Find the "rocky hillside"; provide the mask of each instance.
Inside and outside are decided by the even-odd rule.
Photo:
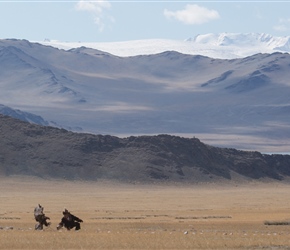
[[[260,153],[213,147],[205,144],[195,137],[190,139],[167,135],[130,137],[126,138],[120,138],[108,135],[98,135],[68,132],[67,130],[27,123],[7,116],[0,115],[0,136],[1,140],[0,155],[0,175],[4,176],[15,175],[30,175],[48,178],[80,179],[87,180],[110,179],[122,181],[129,181],[146,182],[161,181],[190,182],[211,181],[234,178],[234,176],[242,176],[255,179],[268,178],[280,180],[290,175],[290,155],[264,155]]]

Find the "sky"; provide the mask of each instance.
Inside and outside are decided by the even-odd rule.
[[[97,1],[79,0],[72,1],[62,0],[0,0],[0,39],[14,38],[19,39],[26,39],[31,41],[56,40],[66,42],[111,42],[148,39],[161,39],[184,40],[200,34],[215,33],[265,33],[275,36],[290,36],[290,0],[282,1],[230,1],[226,0],[222,1],[188,1],[178,0],[174,1],[138,0],[116,0],[112,1],[106,0]]]

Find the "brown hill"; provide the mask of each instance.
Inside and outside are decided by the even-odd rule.
[[[267,178],[281,180],[290,175],[290,155],[264,155],[258,152],[249,152],[232,149],[212,147],[201,142],[196,138],[183,138],[169,135],[147,136],[120,138],[108,135],[99,135],[75,133],[62,129],[31,124],[6,116],[0,115],[0,136],[1,140],[0,155],[0,175],[4,176],[15,175],[30,175],[48,178],[83,179],[87,180],[108,179],[112,180],[146,182],[160,181],[191,182],[211,181],[231,179],[235,176],[239,176],[256,179]]]

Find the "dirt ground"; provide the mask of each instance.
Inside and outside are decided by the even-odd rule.
[[[29,177],[11,177],[0,179],[0,249],[290,249],[290,225],[266,225],[265,221],[275,224],[281,224],[290,221],[290,185],[276,182],[268,183],[251,182],[239,184],[161,185],[121,184],[102,181],[94,182],[75,182],[52,180],[45,180]],[[80,231],[55,230],[61,218],[64,207],[84,221]],[[34,231],[35,222],[33,215],[34,207],[39,203],[44,206],[46,215],[51,218],[51,226],[41,231]]]

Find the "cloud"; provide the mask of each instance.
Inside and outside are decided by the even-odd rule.
[[[220,17],[218,12],[214,10],[210,10],[204,7],[194,4],[187,4],[184,10],[172,11],[165,9],[163,13],[168,19],[175,19],[186,24],[200,24],[208,22],[212,20],[219,19]]]
[[[274,29],[274,30],[282,32],[287,31],[289,31],[290,29],[290,18],[286,19],[282,19],[282,17],[279,21],[279,24],[273,27]]]
[[[93,14],[94,20],[94,21],[98,26],[100,31],[103,31],[105,27],[104,21],[105,19],[109,19],[112,23],[114,21],[113,18],[106,14],[106,10],[107,10],[111,8],[111,4],[106,0],[96,1],[82,0],[81,0],[76,3],[75,8],[78,11],[85,11]]]

